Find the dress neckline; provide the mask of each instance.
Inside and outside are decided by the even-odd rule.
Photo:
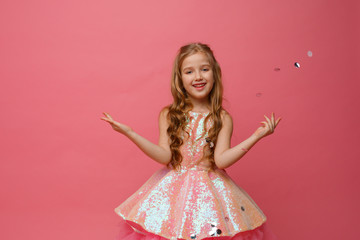
[[[206,113],[198,112],[197,112],[189,110],[189,112],[197,114],[202,114],[206,115],[210,113],[211,112],[204,112]]]

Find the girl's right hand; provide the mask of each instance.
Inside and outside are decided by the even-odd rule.
[[[119,132],[125,135],[133,129],[128,126],[123,124],[122,124],[113,120],[111,116],[107,113],[104,112],[103,114],[107,117],[102,117],[101,119],[109,123],[115,131]]]

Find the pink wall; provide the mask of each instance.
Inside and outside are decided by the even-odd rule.
[[[359,1],[324,0],[284,1],[167,1],[87,1],[3,0],[0,4],[1,31],[0,36],[0,96],[2,117],[0,121],[1,150],[0,183],[1,192],[0,205],[0,239],[62,240],[67,239],[113,239],[117,233],[118,216],[112,210],[139,188],[161,165],[150,159],[128,139],[112,130],[110,126],[99,118],[105,110],[117,120],[131,126],[141,135],[156,143],[158,139],[158,114],[161,108],[172,100],[169,89],[171,65],[177,50],[181,45],[194,41],[206,42],[212,47],[224,73],[225,106],[233,116],[234,122],[233,146],[246,139],[272,111],[283,118],[274,134],[262,140],[243,158],[227,170],[230,176],[253,197],[268,218],[270,227],[283,240],[325,239],[358,239],[357,229],[359,209],[359,126],[359,28]],[[300,63],[300,69],[293,66],[296,61]],[[312,58],[306,54],[312,50]]]

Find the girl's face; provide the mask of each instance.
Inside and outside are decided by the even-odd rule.
[[[212,68],[205,53],[199,52],[185,58],[182,64],[181,69],[182,82],[185,89],[193,103],[195,102],[208,104],[208,96],[213,87],[214,81]]]

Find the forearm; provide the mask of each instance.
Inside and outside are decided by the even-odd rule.
[[[247,151],[242,150],[242,148],[249,150],[261,139],[253,135],[250,136],[250,137],[242,142],[236,146],[225,151],[221,154],[219,156],[215,161],[216,164],[218,168],[223,169],[229,167],[235,163],[245,155]]]
[[[125,135],[133,142],[148,156],[161,164],[166,165],[171,159],[171,152],[166,151],[165,149],[151,142],[145,138],[136,133],[134,130],[129,130]]]

